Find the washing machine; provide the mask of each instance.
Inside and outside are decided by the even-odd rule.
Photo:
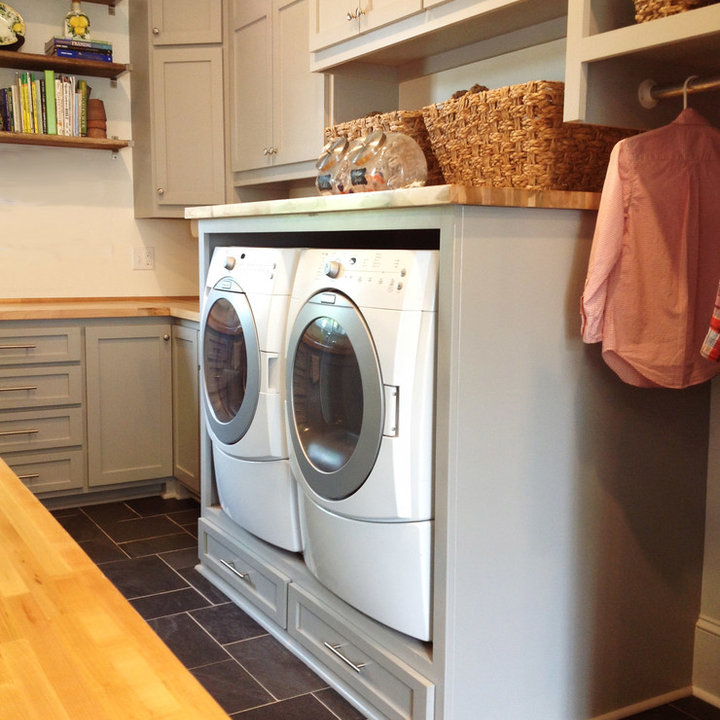
[[[286,376],[286,401],[290,463],[301,488],[300,513],[306,565],[319,581],[351,605],[384,624],[416,638],[430,640],[433,508],[433,433],[436,337],[437,251],[379,250],[326,250],[304,249],[298,264],[289,310]]]
[[[201,315],[201,364],[203,415],[210,438],[218,495],[222,509],[234,522],[265,541],[288,550],[297,551],[302,547],[298,505],[298,490],[289,465],[284,416],[284,349],[290,294],[299,251],[295,249],[220,247],[214,251],[209,265]]]

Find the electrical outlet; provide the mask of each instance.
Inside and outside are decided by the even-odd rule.
[[[132,266],[133,270],[154,270],[154,247],[138,247],[132,249]]]

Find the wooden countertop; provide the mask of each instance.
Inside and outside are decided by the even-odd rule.
[[[159,720],[228,720],[228,716],[195,679],[51,515],[0,459],[0,658],[0,716],[20,720]]]
[[[451,185],[435,185],[423,187],[342,195],[320,196],[186,208],[185,217],[192,220],[215,218],[250,217],[269,215],[277,215],[391,208],[405,208],[425,206],[474,205],[509,207],[597,210],[599,206],[600,193],[556,190],[540,190],[482,187],[467,187]]]
[[[199,302],[197,298],[158,298],[107,298],[37,299],[0,299],[0,320],[39,320],[138,317],[171,317],[199,322]]]

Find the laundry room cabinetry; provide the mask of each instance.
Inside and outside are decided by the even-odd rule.
[[[88,325],[85,330],[86,340],[89,486],[104,486],[172,476],[173,467],[172,444],[171,327],[168,322],[134,320],[130,322],[118,322],[101,325]]]
[[[655,108],[645,109],[638,100],[640,84],[649,79],[660,85],[681,84],[690,76],[717,76],[720,72],[720,60],[716,51],[720,40],[720,4],[714,4],[643,23],[635,23],[633,3],[625,0],[589,0],[568,3],[568,18],[566,55],[565,120],[647,129],[668,123],[676,117],[682,106],[681,98],[661,100]],[[715,124],[720,124],[720,113],[714,92],[691,95],[690,104]]]
[[[62,327],[52,328],[17,326],[0,328],[0,453],[24,484],[37,493],[81,488],[85,478],[84,423],[82,344],[80,329],[76,327]]]
[[[233,181],[235,187],[315,177],[315,160],[324,144],[323,131],[327,125],[361,116],[373,110],[385,111],[397,108],[397,82],[389,73],[358,71],[333,77],[311,72],[308,63],[308,0],[231,0],[229,17],[230,29],[230,128]]]
[[[492,54],[498,54],[564,37],[568,3],[564,0],[426,0],[358,0],[344,4],[328,0],[312,0],[310,26],[311,68],[315,71],[337,71],[338,67],[357,62],[374,64],[379,71],[382,66],[398,66],[454,49],[502,37]],[[513,37],[514,31],[522,31],[518,37]]]
[[[316,50],[379,27],[421,11],[423,7],[423,0],[361,0],[341,2],[334,0],[311,0],[311,23],[310,50]]]
[[[200,420],[199,397],[199,359],[198,324],[180,320],[180,324],[172,325],[172,395],[173,417],[173,474],[176,479],[196,494],[200,493],[199,458],[199,432]]]
[[[130,55],[133,68],[132,97],[134,206],[136,217],[182,217],[186,206],[211,204],[225,201],[225,185],[222,16],[222,0],[208,0],[173,2],[166,0],[136,0],[130,4]]]

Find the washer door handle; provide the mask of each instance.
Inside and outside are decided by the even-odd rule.
[[[397,437],[398,433],[399,405],[399,386],[387,385],[383,385],[384,403],[385,412],[384,413],[383,436],[392,437]]]

